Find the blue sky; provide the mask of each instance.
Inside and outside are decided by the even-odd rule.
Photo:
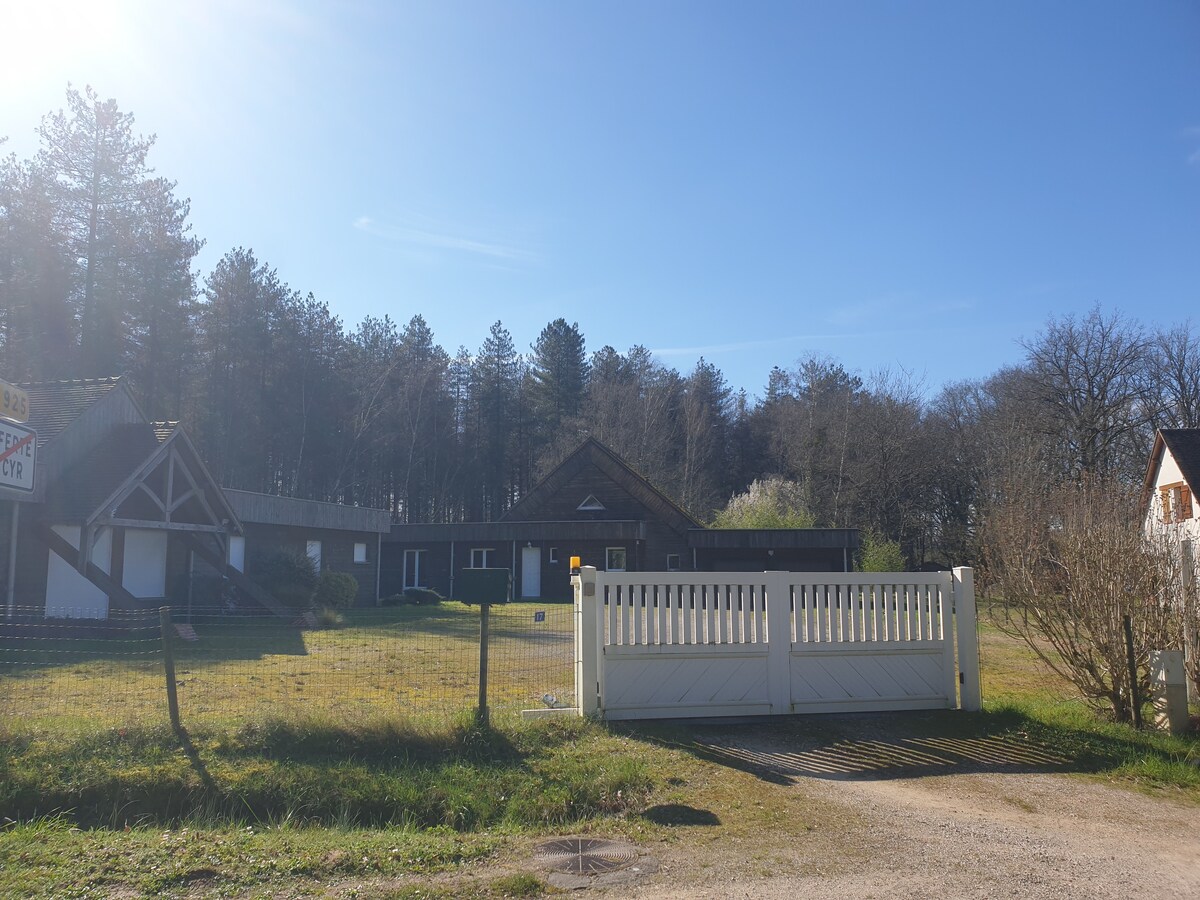
[[[1034,336],[1049,315],[1119,309],[1151,326],[1190,318],[1200,282],[1200,4],[1073,3],[347,2],[332,3],[127,0],[0,0],[10,53],[0,59],[0,133],[22,157],[34,152],[40,115],[62,106],[65,83],[90,84],[136,116],[140,131],[159,135],[150,161],[192,199],[193,230],[208,242],[198,263],[203,274],[231,247],[248,246],[295,288],[316,293],[351,327],[365,315],[425,316],[443,347],[477,349],[497,318],[525,350],[546,322],[560,316],[580,324],[590,347],[646,345],[665,363],[687,372],[702,354],[736,386],[760,395],[771,366],[822,353],[865,375],[882,368],[905,369],[932,391],[947,381],[981,377],[1021,358],[1020,339]]]

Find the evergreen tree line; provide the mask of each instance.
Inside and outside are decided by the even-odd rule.
[[[789,483],[815,525],[863,528],[900,543],[911,564],[973,561],[979,525],[1015,482],[1056,482],[1096,475],[1132,483],[1140,479],[1155,428],[1200,426],[1200,341],[1188,323],[1151,331],[1116,312],[1051,319],[1024,347],[1020,362],[985,379],[947,385],[931,393],[904,372],[855,375],[835,360],[815,357],[770,372],[762,400],[731,389],[719,368],[702,359],[687,373],[662,365],[645,347],[588,349],[579,325],[555,318],[523,353],[500,321],[491,325],[478,348],[446,352],[419,314],[402,325],[385,315],[348,329],[323,301],[294,289],[248,248],[230,249],[203,279],[192,267],[202,242],[189,230],[189,202],[146,164],[154,139],[134,134],[132,117],[90,90],[68,90],[66,109],[43,118],[35,157],[0,159],[0,376],[11,381],[39,381],[130,373],[152,418],[186,420],[215,476],[226,486],[390,509],[400,522],[492,520],[502,514],[587,436],[601,440],[697,517],[706,521],[754,481],[774,477]]]

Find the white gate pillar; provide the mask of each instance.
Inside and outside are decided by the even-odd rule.
[[[599,601],[597,589],[597,571],[595,567],[584,566],[571,578],[574,591],[575,679],[576,702],[582,716],[596,716],[599,712],[602,693],[602,640],[601,619],[602,605]]]
[[[792,714],[791,677],[792,612],[790,585],[790,573],[764,573],[764,581],[767,622],[767,693],[772,715]]]
[[[969,567],[953,568],[953,576],[957,653],[960,688],[960,708],[966,711],[977,711],[981,709],[981,692],[973,569]]]

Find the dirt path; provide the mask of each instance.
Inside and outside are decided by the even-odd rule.
[[[952,765],[943,773],[880,771],[877,776],[822,770],[805,754],[728,738],[713,744],[713,753],[752,760],[782,809],[789,810],[788,820],[746,840],[696,840],[686,837],[648,849],[657,855],[658,871],[624,884],[594,885],[595,892],[634,898],[777,898],[803,896],[839,898],[983,898],[987,897],[1054,898],[1200,898],[1200,807],[1165,797],[1153,797],[1068,775],[1031,772],[959,771]],[[866,742],[877,760],[885,758],[889,748]],[[792,827],[807,815],[817,826]],[[714,810],[715,815],[732,815],[733,808]]]

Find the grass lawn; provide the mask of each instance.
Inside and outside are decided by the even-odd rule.
[[[449,603],[444,608],[386,610],[348,616],[347,627],[329,631],[249,631],[244,623],[196,627],[202,640],[181,650],[176,672],[190,745],[185,751],[163,721],[160,660],[101,660],[94,649],[53,665],[25,665],[0,673],[4,714],[0,736],[0,896],[278,896],[320,896],[328,884],[367,882],[377,887],[338,895],[366,897],[534,897],[544,890],[539,874],[523,870],[442,889],[421,879],[431,873],[455,871],[539,834],[594,833],[638,839],[671,836],[704,825],[713,839],[756,842],[765,829],[784,834],[820,827],[833,810],[781,808],[769,782],[750,774],[754,763],[713,754],[710,726],[667,725],[607,726],[570,718],[528,723],[504,714],[487,730],[470,721],[477,612]],[[985,621],[980,630],[985,711],[900,714],[891,717],[815,716],[740,727],[806,751],[797,758],[852,760],[856,746],[878,751],[878,734],[864,741],[863,729],[886,730],[894,757],[905,748],[958,748],[967,763],[1070,773],[1200,802],[1199,742],[1107,723],[1087,709],[1026,647]],[[570,690],[570,608],[516,603],[497,611],[492,630],[510,665],[492,663],[495,692],[507,709],[538,704],[542,692]],[[717,805],[725,811],[719,824],[707,827],[702,813]],[[1011,761],[989,761],[996,749],[1016,748]],[[541,608],[550,622],[533,622]]]
[[[343,627],[326,630],[301,630],[275,619],[196,617],[193,625],[199,641],[173,641],[179,705],[184,726],[236,725],[282,714],[335,715],[343,720],[401,714],[450,721],[478,701],[479,609],[450,602],[441,605],[347,611]],[[153,626],[118,639],[40,637],[0,643],[0,719],[20,721],[23,728],[55,731],[138,726],[166,722],[167,709],[160,634],[155,616]],[[515,603],[491,608],[488,701],[502,712],[542,706],[544,694],[552,694],[566,705],[573,705],[573,650],[571,606],[562,604]]]

